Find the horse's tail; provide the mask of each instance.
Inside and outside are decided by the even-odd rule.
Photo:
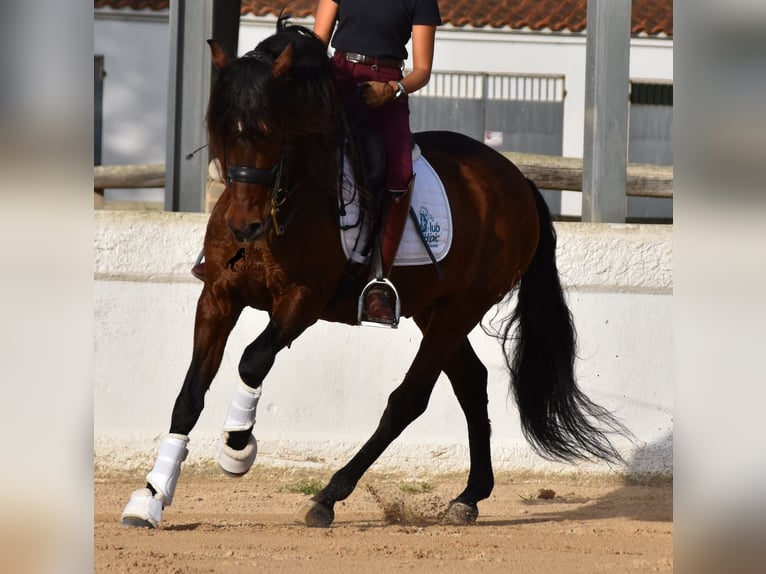
[[[511,388],[518,405],[523,433],[534,449],[543,457],[569,461],[593,457],[615,463],[624,461],[607,436],[607,432],[629,435],[629,431],[610,413],[590,400],[578,387],[574,374],[574,363],[576,355],[576,331],[560,282],[555,255],[557,238],[548,207],[535,184],[529,181],[535,196],[539,221],[540,237],[537,249],[529,268],[520,281],[517,305],[504,329],[503,342],[507,363],[511,373]],[[511,354],[509,347],[509,333],[516,324],[515,349]]]

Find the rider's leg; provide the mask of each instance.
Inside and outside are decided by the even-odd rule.
[[[390,274],[408,216],[414,179],[412,163],[412,140],[409,124],[409,111],[407,97],[405,96],[397,100],[392,100],[370,114],[368,120],[371,127],[379,132],[385,144],[387,160],[387,173],[381,218],[381,252],[384,277]],[[382,290],[373,289],[368,292],[366,304],[367,315],[375,319],[393,322],[395,314],[389,299]]]

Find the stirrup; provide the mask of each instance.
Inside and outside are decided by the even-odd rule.
[[[358,313],[357,318],[360,325],[383,327],[397,328],[399,323],[401,306],[400,305],[400,299],[397,291],[392,282],[385,278],[374,278],[365,286],[360,295],[358,301]],[[394,307],[394,317],[393,321],[386,321],[367,316],[365,306],[367,294],[372,290],[378,288],[389,295],[393,295],[395,302]]]

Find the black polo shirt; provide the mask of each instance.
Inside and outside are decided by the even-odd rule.
[[[441,18],[437,0],[334,0],[338,5],[337,26],[331,44],[337,50],[365,55],[370,57],[404,59],[408,57],[406,45],[410,38],[413,25],[441,25]]]

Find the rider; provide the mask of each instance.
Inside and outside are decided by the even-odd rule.
[[[366,124],[381,135],[386,148],[387,172],[385,187],[388,192],[384,202],[381,250],[384,275],[390,273],[408,214],[413,183],[412,148],[407,95],[425,86],[430,78],[434,49],[435,28],[442,23],[437,0],[405,0],[394,2],[383,0],[318,0],[313,30],[326,45],[331,41],[335,52],[331,59],[341,98],[350,103],[358,92],[358,85],[365,84],[361,94],[369,110],[365,118]],[[385,322],[394,322],[394,312],[386,294],[381,289],[371,289],[367,296],[366,307],[368,317]],[[403,65],[408,56],[406,45],[412,36],[412,71],[403,77]]]

